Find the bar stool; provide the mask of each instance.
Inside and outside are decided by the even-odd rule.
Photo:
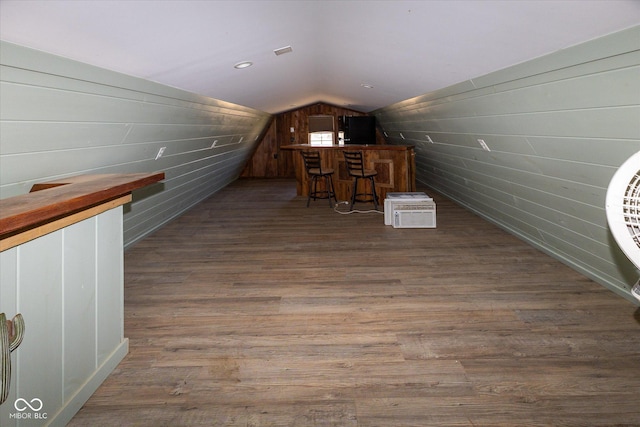
[[[330,168],[322,168],[320,155],[318,151],[301,151],[307,174],[309,178],[309,188],[307,206],[308,208],[312,196],[314,200],[328,198],[330,207],[333,207],[332,198],[337,202],[332,177],[334,170]],[[324,190],[318,190],[317,186],[319,177],[324,180]]]
[[[378,198],[376,193],[374,177],[377,175],[377,171],[373,169],[365,169],[364,166],[363,156],[361,151],[353,152],[347,151],[343,151],[345,161],[349,175],[354,178],[350,210],[353,210],[356,201],[361,202],[369,202],[373,201],[375,209],[378,210]],[[358,181],[361,178],[369,180],[371,188],[371,193],[357,193]],[[361,199],[356,198],[359,196],[370,196],[369,198]]]

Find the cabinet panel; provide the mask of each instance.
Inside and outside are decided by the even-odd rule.
[[[75,413],[126,354],[128,343],[123,334],[123,240],[122,205],[11,248],[0,253],[0,311],[11,317],[20,312],[25,320],[25,334],[22,343],[12,354],[12,382],[8,399],[0,408],[0,426],[21,426],[64,425]],[[19,397],[29,402],[36,398],[42,400],[42,408],[38,411],[24,412],[32,418],[17,418],[14,404]]]
[[[24,338],[20,346],[13,352],[17,354],[15,370],[17,380],[13,385],[18,397],[30,401],[36,397],[44,403],[41,412],[53,415],[63,403],[63,306],[62,302],[63,290],[63,231],[59,230],[26,243],[18,247],[18,277],[17,288],[18,310],[23,316],[25,324]],[[42,425],[42,421],[30,420],[21,420],[20,425]],[[14,401],[7,404],[13,405]]]
[[[122,206],[103,213],[97,219],[98,223],[97,258],[97,294],[99,303],[97,307],[97,365],[100,366],[112,352],[114,348],[120,344],[124,338],[123,334],[124,314],[123,310],[124,302],[123,280],[124,275],[123,256],[123,237]]]
[[[65,400],[84,384],[95,368],[96,360],[96,261],[96,219],[93,217],[70,226],[64,229],[64,290],[63,294],[64,308],[63,318],[64,332],[64,357],[62,369],[64,370],[64,392]]]

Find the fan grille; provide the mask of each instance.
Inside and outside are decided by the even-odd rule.
[[[623,197],[623,213],[624,221],[631,236],[637,247],[640,248],[640,169],[631,178]]]

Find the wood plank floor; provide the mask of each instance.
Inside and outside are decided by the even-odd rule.
[[[636,306],[436,194],[438,229],[396,229],[385,225],[381,214],[340,215],[329,208],[325,199],[305,208],[306,198],[296,197],[294,180],[239,180],[128,250],[125,255],[125,336],[130,339],[130,353],[74,418],[69,426],[636,426],[640,425],[640,315]]]

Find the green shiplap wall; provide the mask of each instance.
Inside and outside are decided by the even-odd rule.
[[[238,178],[270,116],[266,113],[198,95],[1,41],[0,48],[0,199],[27,193],[34,183],[80,174],[131,173],[164,171],[167,177],[162,183],[136,192],[132,203],[125,208],[124,223],[125,246],[131,244]],[[164,155],[155,161],[160,147],[166,147]]]
[[[416,144],[417,180],[454,200],[630,300],[629,289],[638,278],[638,271],[619,249],[608,228],[605,211],[605,196],[610,179],[621,164],[640,148],[640,26],[638,26],[437,91],[391,105],[374,112],[391,143]],[[483,139],[491,151],[483,150],[477,139]]]

